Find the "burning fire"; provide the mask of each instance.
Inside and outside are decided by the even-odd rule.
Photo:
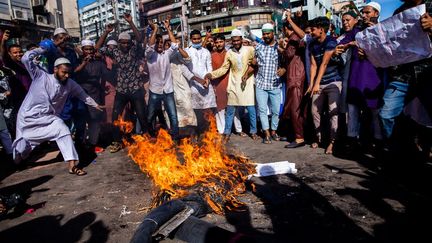
[[[195,143],[188,139],[183,140],[177,146],[167,131],[160,129],[156,140],[152,139],[147,135],[135,135],[132,137],[134,142],[127,144],[129,156],[137,163],[142,171],[149,175],[157,188],[157,192],[155,193],[152,207],[159,206],[165,199],[161,198],[164,195],[171,199],[183,197],[191,193],[197,193],[205,199],[214,212],[221,214],[223,212],[224,206],[230,209],[244,205],[235,198],[245,191],[245,182],[247,175],[251,174],[254,168],[253,164],[245,158],[229,156],[226,152],[221,136],[217,133],[214,119],[210,119],[210,129],[203,135],[202,139],[199,143]],[[126,125],[124,121],[117,121],[119,126],[125,128],[130,128],[132,124]]]

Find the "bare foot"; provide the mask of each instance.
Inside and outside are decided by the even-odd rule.
[[[328,146],[325,151],[325,154],[332,154],[333,152],[333,142],[331,142]]]
[[[318,143],[317,142],[313,142],[310,147],[314,149],[318,148]]]

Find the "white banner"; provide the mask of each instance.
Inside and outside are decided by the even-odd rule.
[[[420,20],[421,15],[425,13],[425,5],[423,4],[404,11],[372,27],[370,27],[356,35],[356,40],[360,48],[364,50],[368,59],[377,67],[387,67],[399,65],[424,59],[432,56],[432,49],[431,42],[427,33],[422,30]]]

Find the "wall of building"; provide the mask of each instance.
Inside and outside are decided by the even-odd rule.
[[[68,29],[72,37],[80,37],[78,15],[77,4],[76,0],[0,0],[0,29],[10,29],[17,37],[12,41],[25,45],[32,42],[35,43],[39,42],[43,38],[50,37],[56,27],[64,27]],[[20,14],[16,12],[20,10]]]
[[[105,28],[106,24],[110,23],[113,24],[117,23],[116,26],[116,30],[117,34],[121,32],[130,30],[129,26],[125,20],[122,17],[125,12],[129,12],[132,16],[136,25],[139,26],[138,15],[136,5],[136,1],[126,0],[118,0],[115,6],[111,4],[105,0],[99,0],[99,1],[83,7],[79,10],[80,14],[80,22],[82,33],[83,39],[90,39],[95,40],[101,35]]]

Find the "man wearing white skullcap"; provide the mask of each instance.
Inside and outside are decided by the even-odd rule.
[[[98,103],[104,104],[104,81],[111,81],[110,77],[112,76],[108,70],[105,63],[102,60],[95,58],[95,43],[90,40],[82,40],[81,45],[82,55],[79,66],[74,70],[75,74],[75,80],[86,92],[90,96]],[[91,107],[87,109],[83,109],[80,107],[86,107],[83,105],[78,105],[81,109],[75,109],[73,120],[76,128],[75,139],[75,143],[85,144],[89,151],[101,152],[101,148],[96,147],[99,136],[101,122],[104,116],[104,113]],[[86,134],[86,122],[88,129]]]
[[[109,40],[107,43],[108,48],[112,49],[118,46],[117,41],[113,40]]]
[[[256,77],[256,98],[258,106],[258,113],[265,135],[263,142],[265,144],[270,144],[272,139],[279,142],[280,138],[276,132],[279,121],[279,113],[281,102],[281,90],[282,84],[280,78],[286,71],[282,66],[281,59],[279,55],[274,35],[274,26],[269,23],[262,25],[262,40],[258,38],[254,40],[259,42],[256,48],[255,53],[258,69]],[[270,126],[267,113],[268,107],[271,112],[271,124]]]
[[[75,81],[69,78],[72,72],[71,63],[68,59],[62,57],[55,60],[54,65],[54,74],[49,74],[35,64],[32,60],[39,55],[44,54],[47,50],[42,47],[26,52],[23,57],[22,61],[33,80],[28,93],[19,111],[17,119],[16,139],[13,144],[13,152],[14,160],[18,163],[27,158],[32,150],[38,145],[46,141],[56,141],[64,160],[68,162],[69,172],[73,174],[80,175],[87,174],[81,169],[77,168],[78,156],[69,129],[62,120],[59,115],[63,108],[66,101],[69,96],[78,98],[88,105],[100,110],[102,109]]]
[[[371,26],[378,23],[379,15],[380,17],[381,8],[380,4],[376,2],[369,2],[362,10],[362,17],[366,25]]]
[[[66,46],[66,44],[69,38],[69,35],[66,29],[62,28],[56,28],[53,34],[52,39],[46,39],[40,42],[39,46],[40,46],[47,50],[44,54],[47,59],[47,69],[49,73],[53,73],[54,65],[55,60],[61,57],[68,58],[71,63],[73,70],[77,64],[77,56],[74,50]]]
[[[112,116],[113,121],[117,120],[122,113],[125,106],[131,102],[141,126],[145,130],[147,129],[146,106],[144,102],[144,89],[140,69],[141,60],[144,55],[144,51],[142,47],[142,40],[141,35],[134,23],[130,14],[125,14],[123,17],[130,26],[134,34],[136,44],[133,43],[130,34],[122,33],[119,37],[118,42],[118,46],[112,49],[105,47],[101,48],[109,33],[114,30],[114,26],[109,24],[106,27],[104,32],[96,44],[96,48],[101,53],[113,59],[118,64],[116,79],[116,92]],[[120,131],[116,128],[113,135],[115,141],[109,148],[110,152],[117,152],[122,148]]]
[[[249,117],[250,131],[251,136],[254,140],[258,138],[257,134],[256,121],[255,99],[254,90],[254,76],[251,75],[253,70],[249,70],[249,64],[253,62],[254,56],[254,48],[249,46],[242,46],[242,38],[243,34],[240,30],[236,29],[231,32],[232,48],[227,53],[223,63],[219,68],[206,75],[206,78],[214,80],[221,77],[229,72],[227,88],[225,90],[228,99],[227,104],[225,120],[225,127],[223,133],[225,143],[230,137],[235,114],[237,108],[247,109]]]

